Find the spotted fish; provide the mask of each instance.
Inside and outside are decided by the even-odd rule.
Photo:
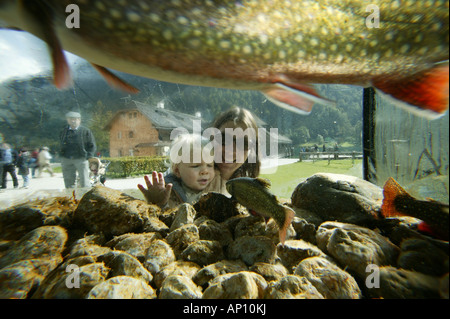
[[[314,103],[333,103],[317,95],[311,83],[335,83],[368,86],[373,86],[401,106],[435,117],[445,113],[448,108],[449,52],[449,0],[443,0],[167,0],[0,0],[0,18],[9,26],[28,31],[44,40],[50,48],[54,66],[54,79],[57,87],[63,88],[71,85],[70,73],[62,49],[67,50],[91,62],[110,83],[128,91],[137,91],[105,68],[165,81],[196,85],[240,89],[260,90],[277,105],[299,113],[309,113]],[[78,27],[74,27],[73,21],[79,22]]]
[[[275,195],[271,194],[269,190],[270,182],[267,180],[259,178],[241,177],[229,180],[226,184],[227,191],[232,195],[232,199],[236,200],[251,211],[268,218],[273,218],[279,227],[279,234],[280,242],[284,244],[288,228],[295,217],[295,212],[290,208],[279,203]]]
[[[393,178],[389,178],[386,182],[383,189],[384,198],[381,209],[382,214],[386,217],[403,216],[411,216],[422,220],[423,222],[418,225],[418,230],[423,231],[441,239],[448,240],[449,238],[449,205],[432,200],[419,200],[414,198],[405,191]]]

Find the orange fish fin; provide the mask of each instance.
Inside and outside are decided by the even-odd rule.
[[[134,94],[139,92],[139,90],[121,79],[117,76],[107,69],[103,67],[93,63],[90,64],[104,77],[104,78],[109,85],[118,89],[119,89],[128,93],[132,93]]]
[[[399,81],[386,80],[382,79],[373,81],[373,86],[382,92],[395,100],[394,103],[399,106],[419,115],[431,118],[436,118],[442,116],[448,108],[449,104],[449,61],[440,63],[431,69],[417,74],[409,79],[403,79]]]
[[[48,43],[51,49],[52,53],[51,53],[53,65],[54,71],[53,69],[54,77],[54,85],[59,89],[64,89],[73,86],[72,76],[71,78],[70,68],[68,64],[64,53],[58,39],[57,40],[56,35],[53,43]]]
[[[427,223],[423,221],[421,221],[417,226],[417,231],[441,240],[448,241],[449,238],[448,233],[436,227],[434,227]]]
[[[279,232],[279,236],[280,242],[284,245],[287,233],[287,229],[288,229],[295,216],[295,212],[290,208],[286,206],[282,206],[285,212],[285,220],[283,225],[280,229]]]
[[[49,48],[53,66],[54,80],[54,85],[59,89],[64,89],[73,85],[69,67],[61,44],[55,32],[51,19],[51,14],[44,2],[32,1],[34,2],[20,3],[23,8],[24,13],[29,25],[31,25],[36,35],[45,41]]]
[[[386,182],[383,189],[383,193],[384,197],[381,208],[382,215],[385,217],[406,216],[400,212],[396,210],[394,203],[395,198],[400,195],[409,195],[391,176]]]
[[[434,235],[434,231],[432,227],[423,221],[422,221],[417,225],[417,229],[418,231],[433,235]]]
[[[278,106],[298,114],[305,115],[310,113],[314,104],[325,104],[335,106],[335,102],[330,101],[323,98],[318,94],[312,86],[306,84],[302,84],[291,81],[284,76],[279,76],[274,80],[272,85],[269,86],[262,91],[269,100]]]

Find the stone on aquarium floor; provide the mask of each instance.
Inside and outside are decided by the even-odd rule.
[[[0,212],[0,298],[95,298],[100,299],[129,298],[149,299],[174,298],[312,298],[316,299],[351,298],[448,298],[448,275],[449,267],[448,242],[440,241],[419,233],[415,229],[417,223],[399,219],[378,219],[381,189],[353,177],[330,174],[316,174],[298,186],[292,195],[292,203],[285,204],[295,209],[296,217],[288,229],[284,246],[279,241],[278,227],[274,221],[253,216],[231,199],[217,193],[205,195],[196,205],[185,204],[173,209],[164,210],[118,191],[101,186],[94,187],[80,199],[57,197],[34,201],[10,207]],[[323,193],[306,199],[315,190]]]
[[[117,276],[109,279],[99,284],[92,288],[86,297],[88,299],[152,299],[156,298],[156,294],[154,289],[149,285],[143,281],[132,277],[126,276]]]

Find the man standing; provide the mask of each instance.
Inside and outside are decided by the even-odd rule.
[[[1,188],[6,190],[7,186],[7,174],[8,172],[11,176],[13,181],[13,184],[14,188],[18,188],[18,181],[16,173],[15,166],[17,159],[18,153],[17,155],[17,151],[13,150],[10,145],[6,143],[3,143],[1,149],[2,149],[1,162],[3,164],[2,177],[2,184]]]
[[[62,170],[65,186],[67,188],[74,188],[76,181],[76,173],[78,172],[80,184],[79,187],[89,187],[89,164],[88,159],[94,156],[96,148],[95,138],[92,133],[88,128],[81,126],[81,115],[77,112],[68,112],[66,115],[66,119],[68,124],[62,131],[60,135],[61,153],[61,162]]]

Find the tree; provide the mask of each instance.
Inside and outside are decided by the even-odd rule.
[[[90,121],[89,126],[95,138],[97,146],[97,152],[105,156],[109,155],[109,132],[104,129],[107,124],[112,118],[114,114],[109,108],[102,103],[102,101],[97,101],[92,113],[92,116]]]

